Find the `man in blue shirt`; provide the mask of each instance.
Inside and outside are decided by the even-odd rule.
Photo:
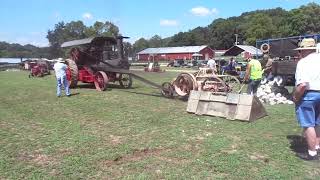
[[[57,62],[56,64],[55,62],[53,69],[54,69],[57,81],[57,97],[60,97],[61,95],[61,87],[63,83],[63,85],[65,90],[66,96],[70,96],[71,95],[70,92],[69,83],[66,77],[66,74],[67,66],[62,58],[59,58]]]

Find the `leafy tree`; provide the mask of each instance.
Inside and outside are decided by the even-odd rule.
[[[320,7],[319,5],[314,3],[310,3],[309,5],[303,6],[298,9],[294,9],[290,11],[287,20],[290,31],[289,30],[289,35],[295,35],[308,34],[319,33],[320,31]]]
[[[134,53],[133,55],[133,45],[132,47],[131,43],[127,42],[123,42],[124,48],[124,56],[127,57],[133,57]]]
[[[248,28],[245,33],[246,41],[251,45],[255,45],[256,40],[259,39],[264,39],[268,38],[273,37],[273,33],[274,35],[276,31],[276,27],[273,25],[272,18],[261,13],[259,13],[254,15],[250,18],[250,19],[248,23]]]
[[[133,45],[133,52],[136,53],[137,53],[142,50],[150,47],[149,44],[149,43],[146,39],[142,38],[140,38],[140,39],[136,41]]]
[[[162,38],[158,35],[153,36],[151,39],[150,37],[149,43],[149,47],[162,47],[163,45]]]
[[[98,36],[118,36],[119,34],[119,28],[115,25],[108,21],[104,23],[99,21],[97,21],[91,26],[86,28],[86,29],[85,33],[87,37]]]

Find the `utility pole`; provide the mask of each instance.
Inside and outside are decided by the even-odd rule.
[[[234,34],[236,38],[235,43],[236,46],[238,43],[238,34]]]

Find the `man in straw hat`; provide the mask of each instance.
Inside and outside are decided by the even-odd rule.
[[[297,65],[295,77],[296,79],[296,85],[295,89],[293,93],[293,99],[296,105],[296,116],[299,123],[302,128],[303,128],[305,137],[308,145],[308,154],[296,154],[301,158],[305,160],[312,161],[319,161],[318,153],[320,150],[319,146],[320,140],[320,76],[320,72],[318,68],[320,67],[320,43],[316,45],[314,40],[306,39],[301,42],[300,47],[294,50],[298,50],[301,58]]]
[[[67,66],[62,58],[59,58],[57,62],[58,63],[55,63],[53,68],[55,72],[57,81],[57,97],[60,97],[61,95],[61,88],[62,84],[63,84],[65,91],[66,96],[70,96],[69,82],[67,81],[66,74]]]

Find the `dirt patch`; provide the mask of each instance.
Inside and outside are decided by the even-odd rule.
[[[236,153],[239,145],[239,142],[241,142],[241,139],[237,136],[233,136],[229,137],[233,140],[233,142],[229,148],[222,150],[222,152],[229,154],[231,154]]]
[[[57,164],[57,160],[56,159],[45,154],[39,152],[29,153],[24,152],[20,154],[19,155],[17,159],[23,161],[33,164],[37,165],[38,166],[45,167],[49,165],[52,165]]]
[[[113,145],[117,145],[122,143],[122,139],[121,141],[122,137],[121,136],[117,136],[111,135],[109,136],[111,140],[111,144]]]
[[[265,163],[268,163],[269,162],[269,158],[268,158],[265,156],[258,154],[252,154],[254,155],[249,155],[249,158],[252,160],[256,160],[261,161]]]
[[[58,157],[59,156],[67,156],[72,154],[73,152],[73,150],[68,148],[64,148],[57,150]]]
[[[138,161],[145,159],[152,156],[156,157],[160,157],[161,155],[161,153],[169,151],[168,149],[154,149],[144,148],[146,149],[139,150],[135,150],[130,154],[125,155],[123,156],[119,156],[111,160],[104,161],[103,165],[109,166],[118,165],[131,162]]]
[[[190,163],[190,160],[188,159],[178,158],[172,157],[168,157],[158,156],[160,157],[156,157],[159,159],[166,162],[176,164],[178,165]]]
[[[267,133],[263,134],[263,137],[267,139],[272,139],[273,137],[274,136],[270,133]]]

